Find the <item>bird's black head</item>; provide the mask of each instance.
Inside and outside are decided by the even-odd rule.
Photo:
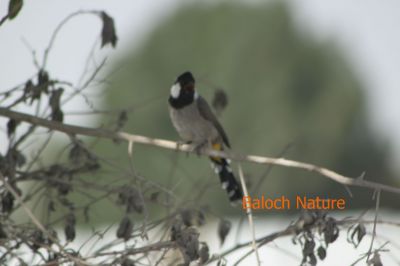
[[[177,109],[183,108],[184,107],[190,104],[194,101],[196,95],[195,88],[195,80],[191,72],[188,71],[178,76],[175,82],[171,88],[170,93],[169,102],[171,106]]]
[[[185,72],[179,76],[177,77],[176,82],[179,82],[182,86],[182,88],[185,84],[186,85],[190,83],[193,83],[194,85],[195,81],[194,78],[191,72],[187,71],[188,72]]]

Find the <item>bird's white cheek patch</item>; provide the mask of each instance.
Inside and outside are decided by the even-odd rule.
[[[174,84],[171,88],[170,93],[172,97],[176,99],[177,98],[178,98],[180,93],[181,87],[179,83]]]

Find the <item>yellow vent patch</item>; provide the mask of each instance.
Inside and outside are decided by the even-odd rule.
[[[212,143],[212,148],[216,150],[221,151],[222,149],[222,147],[220,143],[214,143],[213,145]]]
[[[212,149],[214,150],[221,151],[222,149],[222,145],[219,143],[216,143],[212,144]],[[211,156],[210,158],[214,161],[218,163],[221,163],[222,158],[216,157]]]

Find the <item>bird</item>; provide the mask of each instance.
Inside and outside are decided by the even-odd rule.
[[[170,94],[168,99],[169,105],[169,112],[172,123],[183,142],[193,145],[195,150],[199,152],[202,148],[207,147],[218,151],[222,151],[226,148],[230,148],[231,146],[227,136],[222,126],[206,101],[202,96],[198,94],[194,77],[190,71],[186,71],[177,77],[170,89]],[[230,165],[230,160],[221,157],[211,156],[209,158],[215,171],[218,175],[223,189],[227,192],[230,202],[235,203],[243,198],[243,192],[241,187],[235,177]]]

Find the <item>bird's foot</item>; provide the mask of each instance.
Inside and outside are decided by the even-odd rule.
[[[177,141],[176,144],[176,151],[180,150],[180,147],[183,145],[193,144],[192,143],[191,141],[185,141],[179,140],[181,141]],[[189,152],[186,152],[186,156],[190,155],[189,154]]]
[[[199,156],[200,156],[202,152],[206,149],[208,145],[208,141],[205,141],[201,143],[194,146],[193,151]]]

